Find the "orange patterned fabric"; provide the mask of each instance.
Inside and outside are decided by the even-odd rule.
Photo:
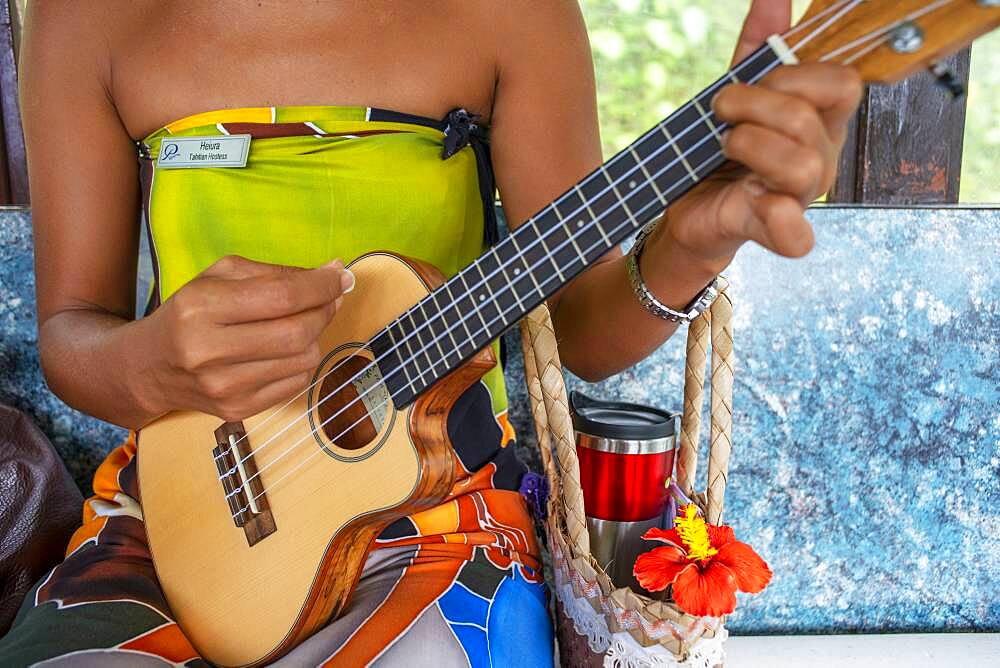
[[[386,657],[409,652],[414,643],[442,652],[440,665],[512,665],[498,662],[504,656],[537,657],[543,664],[551,659],[552,641],[538,545],[524,499],[516,492],[494,487],[499,465],[492,461],[471,474],[463,472],[445,503],[398,521],[378,538],[347,613],[298,647],[284,659],[290,665],[358,666],[395,664]],[[176,665],[207,666],[173,620],[158,584],[138,510],[135,470],[135,438],[131,437],[108,456],[95,477],[95,493],[84,506],[85,523],[72,538],[66,560],[39,583],[14,631],[0,642],[0,665],[19,665],[18,657],[32,657],[33,661],[63,657],[77,661],[113,652],[160,658]],[[519,619],[516,625],[496,621]]]

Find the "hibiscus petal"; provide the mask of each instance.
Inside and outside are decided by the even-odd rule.
[[[726,544],[735,540],[735,536],[732,528],[727,525],[717,525],[706,524],[712,546],[717,549]]]
[[[738,588],[742,591],[749,593],[756,593],[764,589],[772,578],[772,572],[766,563],[748,544],[738,541],[732,541],[719,548],[718,554],[713,557],[713,561],[723,564],[729,568],[735,577]]]
[[[694,616],[711,616],[716,617],[733,612],[736,606],[735,594],[737,586],[735,577],[728,567],[713,561],[703,568],[696,567],[681,572],[674,581],[673,598],[680,609]]]
[[[647,530],[641,537],[645,540],[656,540],[677,546],[683,549],[683,543],[677,530],[673,528],[668,530],[664,530],[659,528],[654,527]]]
[[[678,574],[688,567],[695,568],[694,563],[686,559],[685,552],[674,546],[663,546],[639,555],[634,566],[633,573],[642,587],[651,592],[663,590],[674,581]]]

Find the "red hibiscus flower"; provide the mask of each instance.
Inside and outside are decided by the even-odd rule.
[[[650,591],[661,591],[673,584],[672,598],[681,610],[695,616],[719,616],[733,612],[736,606],[735,591],[757,593],[764,589],[772,577],[772,572],[762,558],[747,544],[736,540],[732,529],[725,525],[717,526],[708,524],[698,515],[694,504],[683,507],[674,529],[666,530],[654,528],[647,531],[642,537],[647,540],[658,540],[667,544],[639,556],[634,567],[634,574],[641,586]]]

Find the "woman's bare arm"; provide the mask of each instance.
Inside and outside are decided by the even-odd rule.
[[[28,10],[20,58],[20,99],[28,156],[34,230],[40,355],[50,388],[72,406],[120,424],[135,425],[151,417],[130,384],[141,349],[128,322],[132,319],[138,238],[138,179],[135,146],[121,124],[111,100],[108,48],[100,26],[101,15],[79,3],[42,2],[33,3]]]
[[[319,357],[316,339],[333,315],[343,288],[354,281],[338,262],[309,272],[268,265],[226,257],[179,291],[149,318],[133,322],[138,239],[139,191],[136,148],[116,112],[111,83],[111,55],[102,27],[110,20],[98,4],[38,1],[29,6],[21,55],[21,103],[28,154],[35,242],[40,357],[51,390],[73,407],[124,427],[139,428],[166,411],[186,408],[210,412],[227,419],[239,419],[263,410],[304,387]]]
[[[810,251],[813,235],[803,211],[807,205],[831,186],[848,121],[861,98],[860,79],[852,70],[831,65],[807,65],[778,69],[756,86],[727,86],[716,99],[715,113],[733,127],[723,148],[728,158],[743,165],[711,178],[672,206],[647,243],[640,269],[648,288],[666,305],[680,310],[732,261],[741,244],[752,240],[784,256],[800,256]],[[593,65],[580,8],[575,0],[520,0],[506,3],[502,19],[495,22],[499,68],[492,127],[492,143],[499,187],[509,221],[516,225],[540,209],[601,163],[594,95]],[[568,368],[587,380],[600,380],[643,359],[671,336],[677,327],[643,310],[632,292],[620,252],[615,249],[549,300],[562,358]],[[754,0],[736,55],[743,56],[769,34],[787,29],[791,8],[789,0]]]
[[[576,0],[522,1],[510,3],[502,30],[498,30],[500,67],[491,131],[493,156],[504,209],[512,226],[517,226],[602,163],[596,104],[593,62],[583,18]],[[585,379],[597,380],[629,366],[646,357],[675,331],[676,325],[652,317],[641,308],[631,292],[621,252],[616,248],[550,300],[562,358],[567,367]],[[710,270],[681,253],[663,259],[675,269],[657,294],[664,301],[681,307],[712,278]]]

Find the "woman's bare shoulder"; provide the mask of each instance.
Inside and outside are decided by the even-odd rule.
[[[547,68],[575,64],[575,59],[567,59],[565,55],[586,52],[589,59],[589,44],[586,27],[578,0],[496,0],[480,5],[479,11],[495,46],[498,71],[501,77],[505,69],[543,65]]]
[[[110,66],[108,45],[106,5],[101,3],[63,2],[59,0],[31,0],[26,10],[19,64],[22,68],[41,69],[43,76],[54,78],[72,78],[87,74],[88,81],[98,74],[101,83],[107,85]]]

